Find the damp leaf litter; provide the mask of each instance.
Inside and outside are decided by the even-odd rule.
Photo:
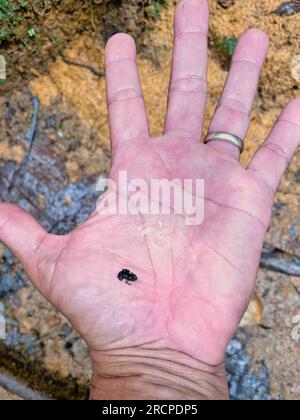
[[[26,27],[26,16],[30,9],[29,1],[23,0],[17,0],[13,1],[9,0],[0,0],[0,43],[10,41],[18,38],[22,41],[26,36],[26,31],[25,34],[23,30],[24,24]],[[31,35],[28,32],[27,34],[30,38]],[[30,31],[31,27],[27,29]]]

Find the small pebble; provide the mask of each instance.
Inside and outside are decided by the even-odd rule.
[[[236,0],[218,0],[218,4],[222,7],[226,9],[232,6],[236,3]]]
[[[282,3],[278,8],[277,8],[272,12],[274,13],[281,16],[291,16],[296,14],[300,12],[300,2],[298,1],[290,1]]]

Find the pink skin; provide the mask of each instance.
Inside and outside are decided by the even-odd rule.
[[[183,0],[177,8],[175,22],[175,43],[172,76],[164,135],[158,138],[150,138],[145,108],[135,60],[136,54],[134,41],[127,35],[119,34],[109,40],[106,50],[107,91],[113,156],[111,174],[116,177],[119,170],[127,170],[129,178],[205,178],[205,220],[201,226],[186,226],[182,217],[178,216],[104,216],[94,213],[88,221],[64,237],[49,235],[32,217],[13,205],[0,204],[0,238],[20,260],[33,283],[47,299],[67,317],[91,347],[92,354],[137,346],[158,349],[166,348],[182,352],[212,366],[222,364],[225,350],[245,311],[255,284],[263,240],[270,221],[273,198],[282,175],[300,142],[300,100],[295,100],[287,106],[273,130],[246,170],[240,165],[238,150],[232,145],[219,142],[204,145],[200,142],[205,109],[206,93],[208,11],[207,0]],[[233,64],[219,105],[209,129],[227,131],[244,138],[248,128],[250,111],[257,87],[259,75],[268,47],[268,38],[261,30],[251,29],[242,35],[233,59]],[[118,281],[116,277],[121,268],[127,268],[137,274],[139,280],[130,286]],[[156,240],[163,231],[165,235],[160,242]]]

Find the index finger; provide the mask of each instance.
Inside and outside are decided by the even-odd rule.
[[[114,146],[127,141],[136,139],[149,137],[149,133],[147,116],[136,60],[136,48],[134,40],[128,35],[124,34],[116,34],[108,42],[106,48],[105,60],[106,76],[107,96],[109,115],[109,119],[112,142]]]

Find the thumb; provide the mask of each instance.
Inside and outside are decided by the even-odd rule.
[[[17,257],[32,280],[37,282],[38,272],[38,267],[39,251],[42,244],[48,235],[48,234],[34,218],[22,209],[12,204],[0,204],[0,239],[13,253]]]

